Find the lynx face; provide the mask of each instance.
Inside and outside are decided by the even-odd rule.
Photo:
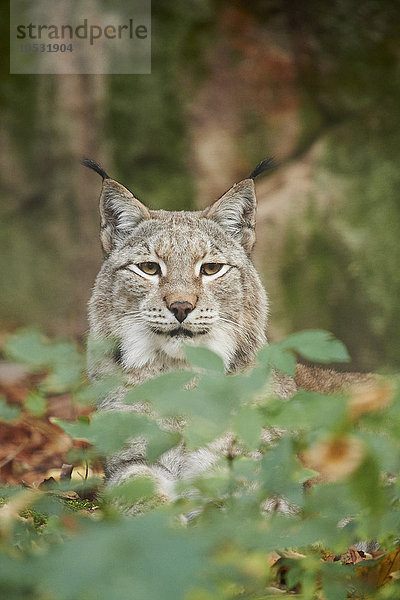
[[[220,354],[227,370],[233,370],[249,363],[258,349],[264,344],[267,312],[266,296],[250,258],[250,253],[254,243],[255,205],[254,185],[251,179],[244,180],[232,188],[212,206],[204,211],[184,212],[150,211],[125,188],[109,178],[105,178],[100,203],[100,211],[102,224],[101,239],[106,258],[97,278],[90,306],[91,338],[115,337],[119,346],[119,361],[127,372],[134,374],[145,368],[156,371],[177,368],[184,360],[183,344],[202,345]]]

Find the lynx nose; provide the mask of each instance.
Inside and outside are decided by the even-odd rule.
[[[195,307],[189,302],[185,301],[176,301],[168,305],[168,309],[172,312],[177,320],[181,323],[185,320],[188,315]]]

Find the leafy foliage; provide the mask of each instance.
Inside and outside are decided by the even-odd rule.
[[[117,487],[102,489],[97,498],[99,507],[72,513],[61,499],[65,483],[50,491],[33,489],[5,488],[1,495],[6,499],[0,510],[0,590],[4,597],[19,600],[28,596],[38,600],[113,600],[162,598],[168,600],[225,600],[236,598],[265,600],[280,591],[282,598],[298,594],[303,599],[343,600],[349,597],[385,599],[399,597],[399,586],[393,573],[399,571],[400,486],[395,476],[400,468],[400,415],[398,382],[377,381],[374,387],[333,396],[301,391],[285,402],[272,396],[269,389],[276,370],[292,374],[297,354],[321,362],[349,360],[344,346],[324,331],[307,331],[262,349],[252,373],[225,376],[219,358],[205,349],[187,348],[187,356],[192,366],[191,372],[169,373],[127,391],[126,406],[139,402],[146,407],[145,415],[130,411],[95,413],[76,422],[56,421],[68,434],[92,444],[90,457],[110,455],[138,436],[146,441],[149,463],[172,447],[182,443],[189,452],[223,438],[229,430],[231,440],[216,466],[193,479],[176,482],[176,500],[166,503],[158,497],[154,482],[147,478],[131,480]],[[50,385],[69,382],[76,398],[96,396],[100,384],[86,385],[76,365],[82,363],[68,343],[50,342],[37,334],[19,332],[6,345],[7,356],[20,359],[34,370],[46,368]],[[382,552],[362,553],[350,548],[359,540],[378,540]],[[39,414],[42,409],[41,395],[33,389],[24,406]],[[15,418],[12,407],[2,403],[2,419]],[[141,507],[137,516],[126,516],[124,508]],[[77,489],[80,493],[91,484],[83,482]]]
[[[33,370],[39,371],[45,369],[49,370],[48,376],[42,384],[44,390],[58,393],[75,388],[79,383],[85,363],[74,342],[69,340],[50,342],[38,331],[34,329],[26,329],[13,336],[9,337],[5,350],[6,355],[28,366]],[[29,401],[36,404],[37,410],[39,410],[38,398]]]
[[[281,271],[285,321],[289,330],[318,325],[331,330],[346,343],[356,364],[364,369],[397,369],[400,363],[399,330],[397,299],[400,292],[398,238],[397,232],[400,225],[400,214],[398,197],[399,179],[396,157],[399,146],[399,139],[385,110],[384,115],[374,112],[372,118],[379,121],[381,127],[357,119],[353,123],[346,122],[327,136],[325,152],[316,177],[317,194],[310,199],[310,206],[303,216],[292,220],[289,228]],[[318,200],[320,189],[340,189],[340,198],[322,203]]]

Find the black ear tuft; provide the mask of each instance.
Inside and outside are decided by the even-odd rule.
[[[277,163],[273,157],[272,157],[265,159],[259,163],[256,167],[247,178],[249,179],[253,179],[253,180],[259,175],[264,172],[272,169],[277,167]]]
[[[110,177],[96,162],[91,159],[87,158],[83,158],[81,162],[82,165],[90,169],[91,169],[97,173],[104,179],[110,179]]]

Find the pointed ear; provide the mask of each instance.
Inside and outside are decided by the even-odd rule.
[[[125,237],[142,221],[150,218],[150,214],[147,208],[126,188],[114,180],[107,178],[103,180],[103,186],[100,198],[99,206],[101,222],[101,231],[100,235],[102,247],[105,254],[109,254],[119,241]]]
[[[256,200],[254,184],[252,179],[245,179],[235,185],[231,188],[218,200],[210,207],[204,211],[204,216],[217,222],[228,233],[238,240],[244,248],[247,253],[250,254],[255,242],[255,226]]]

